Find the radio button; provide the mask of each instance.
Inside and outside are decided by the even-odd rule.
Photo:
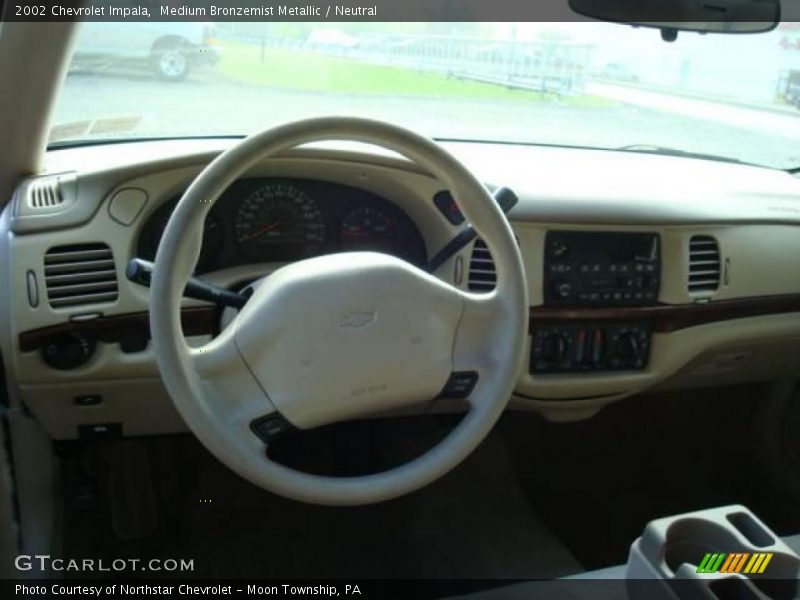
[[[567,281],[563,280],[555,280],[552,285],[553,285],[553,291],[556,296],[561,299],[567,299],[573,296],[573,287],[571,283]]]
[[[554,240],[551,244],[550,249],[550,253],[552,257],[557,258],[565,258],[569,251],[569,247],[564,241],[560,240]]]

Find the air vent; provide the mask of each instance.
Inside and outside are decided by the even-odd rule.
[[[712,236],[698,235],[690,238],[689,259],[689,271],[688,290],[691,295],[710,295],[718,289],[720,278],[720,255],[718,243]]]
[[[28,216],[34,216],[38,218],[46,215],[62,213],[70,208],[74,204],[77,194],[77,179],[74,173],[64,173],[56,175],[50,175],[28,179],[21,184],[17,191],[15,205],[15,217],[23,219]]]
[[[35,182],[30,188],[28,194],[28,201],[30,206],[35,209],[55,207],[63,203],[64,199],[60,189],[58,178],[45,178]]]
[[[116,270],[112,250],[104,242],[54,247],[47,251],[44,260],[46,289],[50,307],[61,308],[80,305],[112,302],[117,299],[118,293]]]
[[[494,290],[496,282],[496,274],[494,262],[488,248],[483,240],[478,237],[474,243],[469,267],[468,284],[469,291],[489,291]]]

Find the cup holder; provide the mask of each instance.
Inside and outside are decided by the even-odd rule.
[[[775,538],[768,532],[749,514],[745,512],[737,512],[726,515],[728,522],[736,528],[752,545],[760,548],[764,548],[775,544]]]
[[[664,545],[664,561],[671,572],[676,573],[682,564],[688,564],[698,567],[706,554],[729,552],[739,546],[735,535],[724,526],[716,522],[693,518],[685,518],[673,522],[667,530]]]
[[[720,600],[753,600],[757,599],[786,600],[800,598],[800,557],[744,506],[734,505],[704,510],[655,520],[648,523],[642,535],[631,545],[626,572],[629,597],[633,599],[659,600],[691,598],[716,598]]]
[[[667,566],[673,573],[677,572],[682,564],[700,565],[704,556],[708,553],[717,553],[720,551],[701,542],[689,540],[677,540],[665,546],[665,552],[664,559]]]

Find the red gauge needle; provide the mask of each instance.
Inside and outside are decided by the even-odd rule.
[[[369,235],[359,230],[350,229],[346,229],[341,233],[346,237],[358,237],[365,238],[369,237]]]
[[[257,238],[266,233],[275,229],[280,225],[280,221],[275,221],[264,226],[263,226],[246,238],[248,240],[252,240]]]

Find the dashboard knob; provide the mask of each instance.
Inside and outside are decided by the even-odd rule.
[[[640,344],[636,335],[631,332],[625,332],[620,335],[616,345],[616,353],[619,358],[627,361],[638,358],[640,353]]]
[[[45,363],[52,368],[60,370],[69,370],[77,368],[88,362],[93,355],[96,348],[96,340],[74,332],[54,337],[47,341],[42,348],[42,356]]]
[[[545,333],[542,339],[540,355],[542,359],[550,363],[561,363],[567,357],[569,348],[567,341],[564,335],[557,333]]]
[[[554,294],[561,299],[567,299],[571,297],[573,293],[573,288],[572,284],[568,281],[562,280],[555,280],[552,285]]]
[[[561,259],[566,257],[569,251],[568,245],[563,240],[557,239],[552,242],[551,246],[550,251],[551,256],[556,259]]]

